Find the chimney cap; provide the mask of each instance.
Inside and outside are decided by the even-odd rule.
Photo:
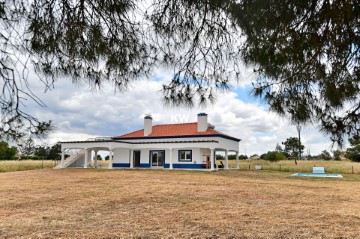
[[[207,114],[205,113],[199,113],[198,116],[207,116]]]
[[[144,118],[145,119],[152,119],[151,114],[147,114]]]

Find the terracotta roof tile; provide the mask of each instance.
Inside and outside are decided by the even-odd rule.
[[[197,122],[193,122],[195,123],[172,124],[158,125],[154,125],[152,128],[152,133],[148,136],[144,136],[144,131],[143,129],[119,136],[113,137],[113,139],[139,138],[165,137],[188,136],[201,136],[212,135],[212,136],[216,135],[229,137],[237,140],[239,140],[235,138],[222,133],[210,128],[208,129],[204,132],[198,132],[197,129]]]

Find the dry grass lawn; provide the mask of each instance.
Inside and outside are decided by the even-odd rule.
[[[44,160],[19,160],[21,161],[15,160],[0,160],[0,173],[5,172],[21,171],[39,169],[52,168],[58,164],[59,163],[58,161]]]
[[[239,160],[240,170],[250,170],[254,170],[255,165],[261,165],[264,170],[276,171],[297,172],[312,172],[313,165],[326,167],[324,168],[327,173],[360,174],[360,163],[348,161],[348,160],[341,161],[337,161],[331,160],[332,161],[318,160],[298,160],[298,164],[296,166],[293,160],[284,160],[277,162],[273,162],[262,160]],[[236,160],[229,160],[229,168],[236,168]]]
[[[290,177],[290,173],[270,172],[236,171],[202,172],[194,171],[123,170],[64,169],[60,170],[42,170],[0,173],[0,238],[7,238],[360,238],[360,175],[345,175],[345,179],[319,179]]]

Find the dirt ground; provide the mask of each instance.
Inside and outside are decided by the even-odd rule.
[[[64,169],[60,170],[42,170],[0,173],[0,238],[360,238],[360,175],[345,175],[345,179],[316,179],[290,177],[291,173],[238,171],[234,170],[215,172],[148,170],[122,170]]]

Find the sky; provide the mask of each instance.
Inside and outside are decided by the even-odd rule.
[[[160,90],[163,83],[171,80],[171,72],[157,70],[151,80],[141,80],[133,83],[129,90],[123,93],[115,92],[111,85],[107,85],[100,91],[94,91],[86,84],[74,84],[68,79],[59,79],[55,84],[53,90],[44,92],[44,87],[35,76],[30,79],[31,89],[47,106],[42,107],[32,102],[27,103],[26,111],[42,120],[52,120],[58,130],[51,134],[47,138],[37,142],[39,144],[54,144],[59,141],[86,140],[90,138],[105,136],[116,136],[138,130],[143,128],[143,119],[146,114],[152,114],[154,125],[159,124],[196,122],[198,113],[203,112],[208,114],[208,121],[219,131],[237,138],[241,139],[239,153],[250,156],[256,154],[260,155],[269,151],[275,150],[276,144],[283,142],[290,137],[297,137],[296,127],[290,124],[286,119],[268,111],[267,105],[261,100],[250,96],[251,86],[254,77],[250,72],[244,74],[239,82],[232,85],[231,90],[225,93],[218,93],[216,103],[202,108],[196,107],[191,109],[177,108],[166,108],[162,103]],[[305,147],[304,154],[318,155],[324,150],[331,151],[331,143],[328,137],[319,132],[316,127],[310,125],[302,128],[301,139]]]

